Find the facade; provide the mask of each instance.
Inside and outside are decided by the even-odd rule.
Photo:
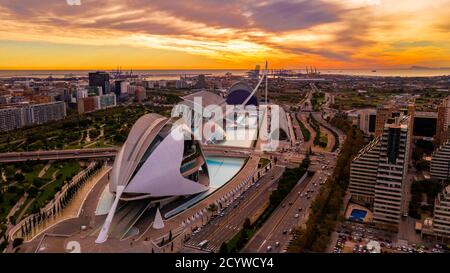
[[[135,93],[135,98],[138,103],[139,101],[139,103],[144,101],[147,97],[146,91],[145,88],[139,88],[141,89],[137,89]]]
[[[82,98],[77,101],[77,105],[78,113],[80,114],[92,112],[102,109],[104,109],[117,106],[116,105],[116,96],[113,92],[109,94],[100,96],[94,96]]]
[[[120,96],[122,92],[121,86],[122,82],[125,82],[122,80],[115,80],[114,83],[114,93],[115,93],[117,97],[121,97]]]
[[[437,196],[435,202],[434,210],[433,225],[433,231],[435,235],[443,237],[450,238],[450,185],[445,187],[442,193]]]
[[[406,176],[408,168],[408,161],[410,150],[410,141],[411,143],[409,128],[410,116],[404,116],[402,117],[396,117],[392,124],[388,122],[385,126],[381,141],[380,157],[379,162],[377,178],[375,187],[374,206],[374,222],[382,226],[387,226],[398,227],[401,218],[402,210],[406,210],[409,208],[403,208],[403,194]]]
[[[194,140],[190,128],[176,120],[166,118],[157,114],[148,114],[141,117],[133,126],[126,141],[117,155],[112,168],[109,189],[115,196],[114,202],[109,212],[104,225],[96,241],[98,243],[104,242],[107,238],[110,225],[119,202],[128,202],[146,199],[155,202],[161,202],[165,199],[170,198],[188,196],[204,192],[209,189],[209,175],[205,157],[201,148],[199,141]]]
[[[26,118],[30,125],[31,124],[42,124],[50,121],[63,119],[66,115],[66,106],[64,102],[55,102],[51,103],[37,104],[32,104],[26,107],[25,106]]]
[[[205,89],[207,87],[206,82],[206,80],[205,75],[198,75],[197,80],[195,85],[195,89]]]
[[[442,144],[439,148],[436,149],[432,155],[432,158],[430,166],[431,176],[434,179],[436,179],[448,181],[450,177],[450,142],[448,139],[446,142]]]
[[[445,98],[444,98],[441,103],[438,107],[438,112],[436,128],[436,133],[435,140],[438,145],[440,145],[446,141],[448,137],[449,133],[450,117],[450,96],[449,96]]]
[[[95,96],[91,97],[81,98],[81,99],[77,101],[78,113],[81,114],[86,113],[93,112],[100,109],[100,101],[99,96]]]
[[[66,114],[66,106],[64,102],[51,102],[53,103],[35,104],[26,104],[22,106],[0,109],[0,130],[4,131],[8,131],[23,127],[24,126],[36,124],[42,124],[50,121],[59,120],[65,118]]]
[[[420,139],[430,141],[434,140],[432,139],[436,136],[437,130],[436,132],[437,120],[437,113],[435,112],[416,112],[415,115],[414,120],[414,124],[413,135],[415,139]]]
[[[14,107],[10,108],[0,109],[0,131],[10,131],[15,129],[20,128],[26,125],[25,120],[24,109],[21,107]]]
[[[374,135],[377,137],[381,136],[383,134],[384,130],[384,126],[387,120],[391,115],[392,111],[392,109],[390,105],[381,105],[377,108],[376,119],[375,130]]]
[[[375,192],[375,188],[378,170],[380,152],[381,142],[381,138],[379,137],[373,140],[359,152],[357,156],[353,160],[351,164],[349,190],[352,196],[352,200],[366,204],[373,204]]]
[[[100,96],[100,108],[103,109],[114,107],[116,106],[116,95],[113,93],[111,93],[106,95]]]
[[[403,196],[404,188],[408,167],[408,160],[410,152],[411,142],[410,126],[410,116],[399,113],[392,113],[391,117],[387,117],[382,136],[376,138],[359,152],[359,153],[353,160],[351,166],[349,191],[352,196],[352,200],[373,208],[373,219],[374,223],[380,226],[397,228],[401,217],[402,212],[408,209],[403,207]]]
[[[101,87],[102,89],[102,94],[107,94],[110,92],[109,73],[97,71],[98,72],[92,72],[88,74],[89,78],[89,86],[92,87]]]

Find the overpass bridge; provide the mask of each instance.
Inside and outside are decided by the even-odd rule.
[[[119,150],[119,147],[113,147],[111,148],[103,148],[81,149],[54,150],[44,151],[18,152],[0,153],[0,163],[8,163],[43,160],[41,161],[54,160],[81,159],[101,159],[114,158]],[[254,150],[251,148],[245,148],[215,145],[203,145],[203,150],[206,155],[234,157],[249,157]]]
[[[115,157],[120,147],[112,147],[110,148],[75,149],[42,151],[20,152],[0,153],[0,163],[10,163],[31,161],[35,161],[39,160],[43,161],[54,160],[81,159],[111,159]],[[304,158],[303,152],[297,155],[291,153],[287,153],[279,151],[266,151],[256,150],[253,148],[237,147],[218,145],[203,145],[202,148],[206,156],[219,156],[241,158],[246,158],[252,155],[263,156],[271,156],[288,159],[290,161],[298,162]],[[323,154],[327,154],[326,152],[322,152]]]
[[[29,161],[44,160],[54,160],[77,159],[95,159],[110,158],[115,156],[119,148],[95,148],[93,149],[79,149],[57,150],[42,151],[20,152],[0,153],[0,163],[9,163]]]

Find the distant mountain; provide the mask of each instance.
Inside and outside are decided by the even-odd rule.
[[[438,68],[433,67],[417,66],[411,66],[410,69],[413,70],[423,70],[438,69],[444,69],[442,70],[450,69],[450,67],[436,67]]]

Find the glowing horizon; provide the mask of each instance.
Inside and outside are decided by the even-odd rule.
[[[22,0],[16,1],[0,0],[0,70],[113,70],[117,68],[141,70],[236,69],[247,69],[268,60],[271,68],[303,69],[307,66],[314,66],[318,69],[403,69],[413,66],[438,67],[450,67],[450,24],[448,18],[450,11],[450,0],[438,0],[431,2],[423,0],[401,0],[394,3],[381,0],[279,0],[266,1],[246,0],[189,0],[183,1],[151,0],[131,0],[126,2],[118,0],[81,0],[81,5],[68,5],[66,0]]]

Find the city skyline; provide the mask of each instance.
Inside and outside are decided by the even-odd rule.
[[[0,69],[114,69],[119,66],[136,69],[247,69],[268,59],[272,68],[301,68],[312,65],[320,69],[346,68],[361,69],[406,68],[411,66],[450,67],[449,27],[447,16],[450,10],[447,0],[429,2],[420,0],[390,2],[379,0],[367,0],[273,1],[209,1],[199,0],[178,2],[156,1],[132,1],[82,0],[80,5],[69,5],[67,1],[27,1],[13,2],[0,0],[0,53]]]

